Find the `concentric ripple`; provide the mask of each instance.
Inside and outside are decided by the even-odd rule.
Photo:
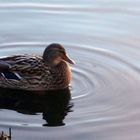
[[[100,140],[140,140],[140,135],[139,131],[140,127],[140,103],[139,99],[140,83],[140,37],[139,27],[140,23],[139,11],[138,7],[140,2],[136,1],[125,0],[119,1],[102,1],[104,0],[96,1],[70,1],[66,2],[62,0],[58,3],[46,2],[42,0],[38,3],[34,2],[26,2],[22,3],[14,1],[15,2],[7,3],[1,2],[0,9],[1,24],[0,25],[0,57],[16,54],[36,54],[41,55],[46,45],[55,42],[62,43],[65,47],[69,55],[76,61],[76,65],[72,66],[73,78],[71,85],[72,98],[75,105],[73,109],[74,110],[66,119],[66,126],[59,128],[45,128],[41,126],[42,122],[40,114],[34,116],[21,114],[13,111],[5,110],[0,110],[0,128],[5,129],[12,126],[14,133],[14,140],[23,139],[23,140],[32,138],[36,140],[45,138],[49,140],[61,138],[59,139],[76,140],[91,140],[95,139]]]

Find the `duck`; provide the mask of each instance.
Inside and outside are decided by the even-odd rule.
[[[16,55],[5,57],[0,58],[0,88],[17,89],[25,90],[30,91],[39,91],[54,90],[63,89],[68,88],[72,78],[71,65],[69,64],[75,64],[74,60],[70,59],[70,58],[66,52],[64,46],[58,43],[52,43],[47,46],[44,51],[42,56],[36,55],[22,54],[24,55]]]

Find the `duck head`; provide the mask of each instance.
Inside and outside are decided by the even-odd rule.
[[[43,56],[44,61],[51,66],[55,66],[59,64],[63,61],[67,62],[71,64],[75,64],[75,62],[71,59],[69,57],[66,52],[65,48],[61,45],[57,43],[53,43],[53,44],[48,45],[44,51]]]

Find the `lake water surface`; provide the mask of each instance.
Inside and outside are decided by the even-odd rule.
[[[19,113],[15,111],[2,109],[0,111],[0,130],[8,131],[8,127],[12,127],[13,136],[13,140],[59,140],[57,139],[66,140],[140,140],[140,27],[140,1],[136,0],[68,0],[29,0],[31,1],[23,0],[0,0],[0,57],[16,54],[37,54],[41,55],[46,45],[50,43],[57,42],[63,44],[71,57],[76,61],[76,65],[72,68],[73,74],[73,79],[71,85],[71,92],[74,104],[73,111],[68,115],[65,120],[66,125],[59,127],[43,127],[44,120],[42,120],[41,114],[35,115],[27,115]]]

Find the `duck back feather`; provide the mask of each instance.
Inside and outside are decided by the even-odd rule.
[[[19,89],[32,90],[51,90],[62,89],[68,87],[71,79],[71,71],[69,65],[68,66],[67,62],[63,61],[59,64],[57,66],[51,67],[47,64],[44,61],[42,57],[37,56],[21,55],[16,55],[18,56],[14,56],[0,59],[1,63],[2,61],[10,66],[9,70],[8,71],[4,71],[0,73],[0,87],[9,88]]]

